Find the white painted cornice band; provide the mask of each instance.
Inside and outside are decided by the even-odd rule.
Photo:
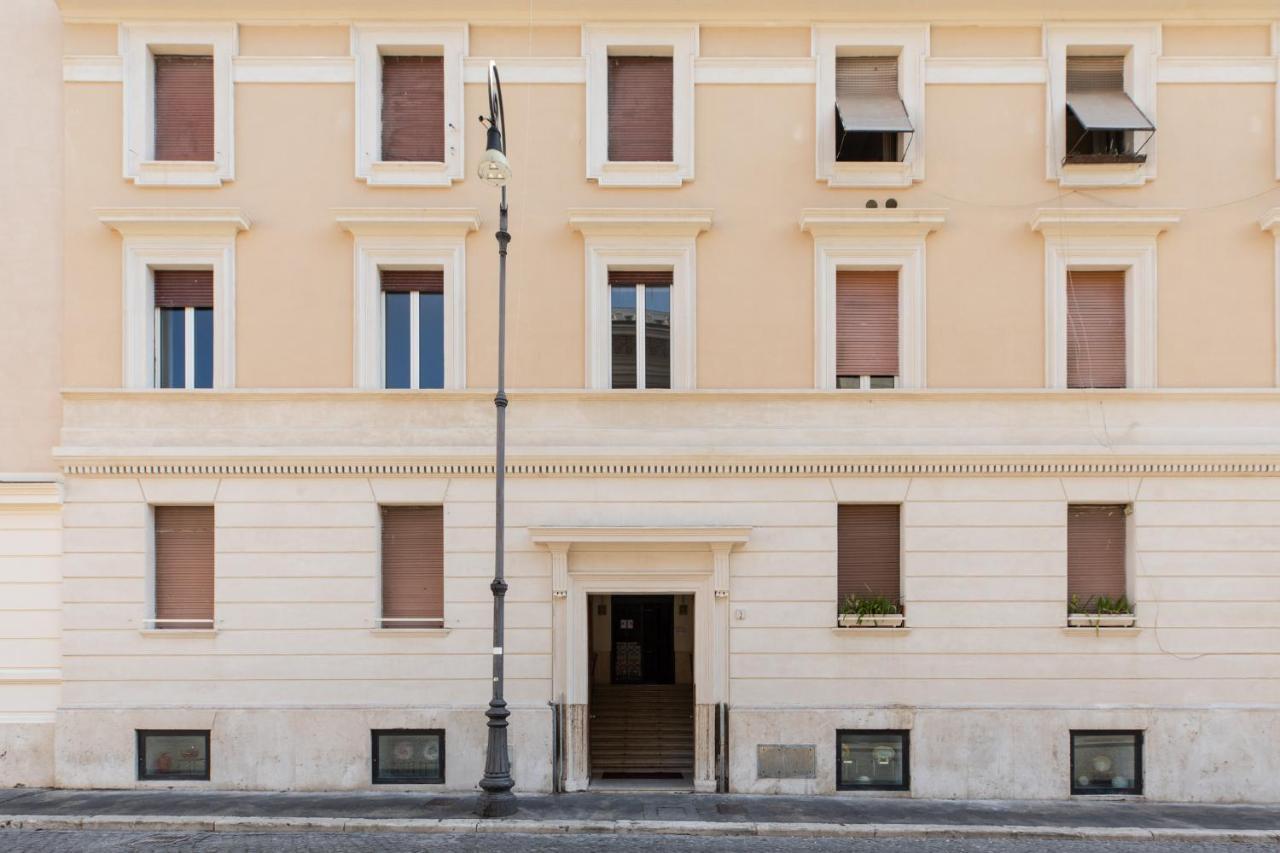
[[[1127,236],[1154,237],[1180,221],[1182,211],[1174,209],[1137,208],[1042,208],[1037,211],[1030,224],[1032,229],[1047,235],[1062,237],[1104,236],[1108,237]]]
[[[232,236],[237,232],[250,229],[250,221],[239,208],[138,207],[134,208],[100,208],[95,211],[100,221],[125,236],[137,235]]]
[[[465,84],[487,84],[489,64],[492,60],[496,64],[503,84],[584,84],[586,80],[586,58],[581,56],[533,56],[529,57],[465,57],[463,79]]]
[[[32,478],[25,475],[14,475],[2,474],[0,478],[0,510],[10,510],[22,508],[47,508],[56,507],[62,503],[62,487],[60,479],[55,479],[48,475],[41,479]]]
[[[333,211],[337,224],[357,237],[372,236],[428,236],[461,237],[478,229],[480,222],[478,211],[472,208],[340,208]]]
[[[234,83],[294,83],[298,84],[321,83],[353,83],[355,79],[354,57],[349,56],[236,56],[232,61]]]
[[[748,540],[751,530],[749,526],[668,526],[658,527],[636,526],[536,527],[529,529],[531,541],[537,544],[556,545],[620,544],[631,545],[702,544],[710,545],[743,544]]]
[[[814,238],[839,237],[902,237],[919,238],[941,228],[945,221],[946,209],[860,208],[812,208],[801,211],[800,230],[810,232]]]
[[[713,211],[709,209],[661,208],[589,208],[568,210],[568,222],[571,229],[580,232],[586,237],[606,236],[649,237],[694,237],[711,228]]]

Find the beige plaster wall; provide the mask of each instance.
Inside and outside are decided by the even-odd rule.
[[[699,45],[700,56],[809,56],[811,52],[811,29],[798,27],[753,27],[708,26],[700,28]]]
[[[532,26],[474,26],[469,29],[470,55],[483,57],[520,56],[579,56],[581,52],[581,29],[575,26],[536,25]]]
[[[350,54],[350,31],[348,27],[331,25],[327,26],[248,25],[239,27],[238,39],[240,56],[306,56],[310,55],[321,56],[346,55]]]
[[[930,33],[930,52],[932,56],[947,57],[1017,57],[1040,56],[1042,52],[1042,33],[1040,27],[1014,26],[933,26]]]
[[[1264,24],[1250,25],[1208,25],[1200,24],[1195,26],[1181,25],[1167,25],[1162,28],[1162,53],[1171,56],[1262,56],[1271,54],[1271,29]]]

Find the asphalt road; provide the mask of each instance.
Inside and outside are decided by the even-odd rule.
[[[682,853],[908,853],[1107,853],[1276,853],[1272,845],[1233,844],[1023,841],[1015,840],[886,839],[882,840],[682,837],[678,836],[528,835],[416,835],[385,833],[163,833],[0,830],[0,853],[220,853],[477,853],[496,850],[505,853],[544,853],[606,850],[610,853],[641,851],[671,851]]]

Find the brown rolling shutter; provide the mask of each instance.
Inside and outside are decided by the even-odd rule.
[[[155,306],[163,308],[177,308],[181,307],[208,308],[213,307],[213,270],[153,270]]]
[[[901,598],[900,559],[900,507],[896,505],[869,505],[856,504],[838,506],[838,601],[842,602],[850,595],[861,598],[884,596],[898,603]]]
[[[382,63],[381,161],[444,162],[444,81],[443,58],[439,56],[383,56]]]
[[[154,594],[156,627],[160,629],[211,628],[214,614],[214,508],[210,506],[155,506],[154,510],[155,548]]]
[[[382,576],[382,628],[423,628],[440,627],[443,617],[443,509],[439,506],[382,506],[381,510]]]
[[[379,270],[381,288],[382,292],[408,292],[443,293],[443,270]]]
[[[837,272],[836,365],[837,376],[897,376],[899,369],[898,272],[894,271],[849,270]]]
[[[655,161],[670,162],[673,158],[673,58],[664,56],[610,56],[608,62],[608,156],[610,161]]]
[[[154,103],[155,159],[159,161],[211,161],[215,159],[214,124],[214,78],[213,57],[206,55],[155,55],[154,60]]]
[[[1121,271],[1069,271],[1067,287],[1067,383],[1069,388],[1122,388],[1126,386],[1125,272]]]
[[[1071,92],[1105,90],[1124,91],[1124,56],[1068,56],[1066,60],[1066,91]]]
[[[608,282],[610,286],[632,286],[636,285],[673,286],[673,272],[669,270],[615,270],[611,269],[608,273]]]
[[[1082,605],[1101,595],[1117,598],[1126,594],[1125,554],[1126,550],[1126,507],[1122,505],[1073,505],[1068,507],[1068,597],[1078,597]]]

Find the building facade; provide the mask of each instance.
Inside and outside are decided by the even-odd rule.
[[[1280,801],[1280,22],[1273,2],[1122,0],[721,3],[705,0],[413,3],[406,0],[18,0],[0,27],[0,96],[20,120],[0,123],[6,240],[0,263],[0,785],[469,791],[481,777],[490,682],[498,192],[477,179],[490,60],[502,74],[511,167],[506,667],[514,774],[521,791],[573,790],[634,778],[701,791],[1042,799],[1105,795],[1178,801]]]

